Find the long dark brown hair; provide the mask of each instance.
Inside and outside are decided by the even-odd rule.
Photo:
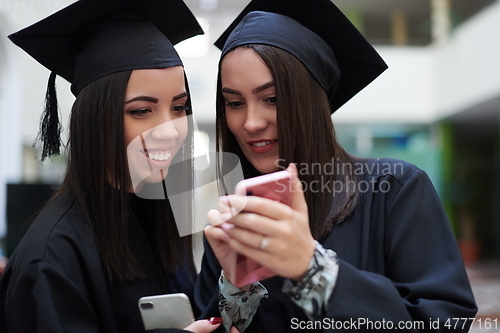
[[[301,182],[304,186],[309,215],[310,226],[314,239],[321,239],[329,233],[335,224],[340,223],[348,217],[353,211],[359,195],[356,189],[357,180],[350,157],[337,141],[331,117],[331,110],[326,93],[298,59],[289,53],[276,47],[258,44],[240,46],[254,50],[259,55],[271,71],[276,86],[277,121],[279,148],[279,169],[285,169],[291,161],[297,165]],[[216,121],[217,151],[230,152],[239,156],[245,178],[259,175],[258,171],[251,165],[242,152],[234,136],[228,128],[225,115],[225,102],[221,90],[220,61],[216,105]],[[217,162],[217,170],[221,176],[227,173],[227,163],[221,157]],[[224,182],[223,177],[219,176],[220,187],[224,193],[227,186]],[[328,165],[328,170],[323,169]]]
[[[91,227],[104,270],[109,280],[132,280],[136,278],[144,278],[144,273],[129,248],[129,237],[128,226],[131,212],[131,194],[126,190],[132,188],[127,158],[124,131],[124,104],[127,85],[132,71],[125,71],[105,76],[87,85],[79,94],[72,108],[68,144],[67,148],[68,162],[67,174],[61,188],[54,196],[70,192],[80,205]],[[166,200],[148,200],[150,215],[154,221],[154,237],[163,267],[167,273],[175,270],[181,262],[186,262],[187,255],[192,263],[191,236],[179,237],[169,200]],[[192,123],[188,120],[189,132],[183,147],[177,154],[172,164],[180,160],[186,161],[182,168],[175,168],[174,176],[182,180],[184,188],[193,188],[193,169],[190,163],[192,144]],[[186,192],[185,207],[182,207],[186,221],[192,221],[191,192]],[[189,98],[187,114],[191,114]]]

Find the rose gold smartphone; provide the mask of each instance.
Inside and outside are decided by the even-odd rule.
[[[264,175],[240,181],[235,188],[235,194],[240,195],[253,195],[263,197],[289,205],[291,193],[291,174],[287,171],[281,171]],[[276,273],[269,269],[243,255],[236,254],[236,262],[230,272],[232,284],[238,287],[244,286],[276,275]]]
[[[285,170],[243,180],[238,183],[235,188],[235,194],[242,195],[252,195],[266,198],[289,205],[290,201],[291,185],[291,174]]]

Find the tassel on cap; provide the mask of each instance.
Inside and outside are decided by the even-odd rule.
[[[45,100],[45,108],[41,118],[40,128],[34,146],[37,146],[41,141],[42,148],[41,159],[42,163],[46,157],[50,157],[53,155],[59,155],[60,151],[61,143],[60,135],[61,131],[61,125],[59,121],[57,97],[55,83],[56,75],[53,71],[49,77]]]

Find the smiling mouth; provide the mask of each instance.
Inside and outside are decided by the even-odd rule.
[[[265,141],[250,143],[250,145],[257,147],[263,147],[273,143],[277,141],[278,140],[272,140],[270,141]]]
[[[171,151],[145,151],[144,153],[146,157],[147,157],[151,160],[158,161],[164,161],[169,159],[171,155]]]

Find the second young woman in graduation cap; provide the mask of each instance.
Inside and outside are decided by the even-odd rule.
[[[407,162],[390,159],[366,159],[348,155],[335,139],[331,114],[385,70],[387,66],[376,52],[330,0],[253,0],[216,43],[222,49],[217,90],[217,142],[219,150],[239,155],[246,178],[286,169],[292,173],[291,206],[260,197],[223,196],[218,209],[208,213],[212,226],[204,231],[213,251],[206,250],[200,283],[206,288],[221,274],[219,286],[227,291],[235,252],[241,253],[275,272],[278,276],[270,278],[224,295],[221,306],[226,329],[232,325],[249,332],[344,331],[389,331],[403,328],[409,331],[447,331],[450,322],[455,331],[467,331],[477,310],[457,244],[437,194],[425,172]],[[220,160],[220,174],[225,174],[226,161]]]
[[[76,97],[71,114],[68,149],[68,171],[61,188],[37,217],[12,256],[0,283],[0,331],[12,333],[55,332],[141,332],[145,330],[138,307],[139,297],[162,294],[185,293],[191,298],[195,275],[189,232],[192,219],[190,194],[193,187],[192,169],[190,161],[193,130],[189,91],[181,61],[172,44],[203,32],[193,15],[181,0],[80,0],[31,26],[11,35],[10,39],[51,71],[40,135],[43,159],[59,152],[60,139],[55,79],[57,74],[72,83],[71,89]],[[220,319],[196,321],[185,329],[196,332],[210,332],[220,326]],[[175,179],[181,197],[180,204],[171,204],[165,192],[169,179]]]

